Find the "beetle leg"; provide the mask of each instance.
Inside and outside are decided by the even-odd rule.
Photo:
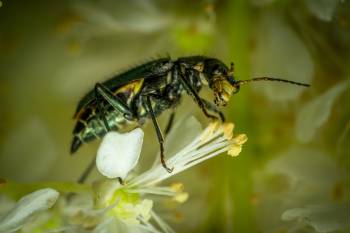
[[[91,173],[95,166],[96,162],[96,156],[94,156],[84,171],[79,178],[77,182],[81,184],[85,183],[86,180]]]
[[[172,111],[168,120],[167,127],[166,125],[165,132],[165,137],[168,135],[173,125],[175,116],[175,111]]]
[[[218,114],[222,122],[225,122],[225,117],[223,113],[218,109],[216,105],[210,102],[205,99],[201,98],[201,99],[205,105],[205,108],[209,110]]]
[[[96,83],[95,88],[95,95],[97,102],[97,106],[100,113],[102,113],[100,116],[102,115],[102,118],[106,127],[108,131],[110,131],[107,120],[106,121],[105,114],[105,110],[101,103],[100,98],[101,97],[107,101],[113,108],[122,113],[123,113],[125,118],[129,120],[133,118],[133,114],[132,113],[128,107],[119,97],[114,95],[107,87],[102,84],[98,83]]]
[[[208,112],[205,105],[202,100],[199,96],[196,90],[190,85],[188,81],[181,72],[179,68],[177,69],[179,74],[179,75],[184,87],[188,93],[189,94],[190,94],[201,109],[205,115],[205,116],[215,120],[219,119],[218,118],[218,117],[213,115],[209,113]]]
[[[146,110],[147,112],[150,116],[152,120],[154,127],[156,131],[157,136],[160,146],[160,158],[162,166],[170,173],[173,171],[173,168],[168,168],[165,161],[164,148],[164,138],[161,131],[158,123],[156,117],[152,108],[152,104],[150,98],[150,96],[145,96],[146,106]]]

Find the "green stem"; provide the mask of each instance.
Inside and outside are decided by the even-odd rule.
[[[253,187],[252,176],[253,163],[252,156],[252,150],[248,143],[244,146],[241,154],[236,158],[231,159],[227,164],[226,169],[226,176],[228,177],[229,187],[228,196],[232,199],[225,202],[230,206],[225,208],[232,210],[231,219],[232,223],[227,223],[233,227],[232,232],[256,232],[253,208],[250,201],[252,194],[252,185]],[[239,79],[245,79],[250,78],[249,45],[250,33],[249,10],[248,1],[244,0],[236,0],[234,1],[228,1],[227,12],[227,23],[226,27],[230,45],[230,58],[235,64],[235,72]],[[249,105],[249,89],[246,88],[233,97],[227,113],[229,119],[234,121],[237,126],[235,132],[247,133],[246,129],[251,128],[251,113]]]

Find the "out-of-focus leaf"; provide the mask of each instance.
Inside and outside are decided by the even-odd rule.
[[[298,113],[296,121],[296,125],[295,130],[298,140],[305,143],[311,141],[315,134],[318,128],[319,128],[326,122],[330,115],[333,104],[337,97],[341,95],[347,88],[350,82],[348,80],[338,84],[323,94],[319,96],[307,103],[302,107]]]
[[[282,220],[287,221],[292,221],[296,220],[305,224],[311,226],[318,232],[324,233],[329,232],[348,229],[350,226],[350,204],[327,204],[308,206],[304,208],[298,208],[290,209],[286,211],[282,214]]]
[[[12,209],[4,216],[0,220],[0,232],[13,232],[21,228],[26,221],[34,214],[40,211],[46,210],[50,208],[54,205],[56,201],[60,194],[54,189],[47,188],[45,189],[41,189],[27,195],[20,199]]]
[[[315,15],[315,16],[324,21],[331,21],[335,12],[336,8],[340,2],[343,2],[343,0],[306,0],[306,4],[311,13]]]
[[[260,21],[256,34],[256,45],[252,52],[252,68],[254,77],[264,76],[268,76],[306,83],[310,83],[314,73],[314,66],[310,55],[305,45],[300,39],[283,20],[282,17],[271,14],[265,14]],[[263,92],[270,100],[284,102],[298,97],[305,88],[284,83],[269,83],[259,83],[255,84],[259,92]]]

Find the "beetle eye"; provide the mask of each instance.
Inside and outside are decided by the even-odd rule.
[[[215,69],[213,73],[213,75],[217,75],[221,74],[221,71],[219,69]]]

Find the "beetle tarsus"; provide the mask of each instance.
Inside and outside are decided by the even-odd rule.
[[[125,185],[125,182],[121,177],[117,177],[118,181],[120,184],[121,185]]]
[[[173,167],[171,168],[168,167],[166,163],[165,158],[164,150],[163,141],[160,145],[160,158],[162,166],[166,169],[168,173],[171,173],[174,169]]]

